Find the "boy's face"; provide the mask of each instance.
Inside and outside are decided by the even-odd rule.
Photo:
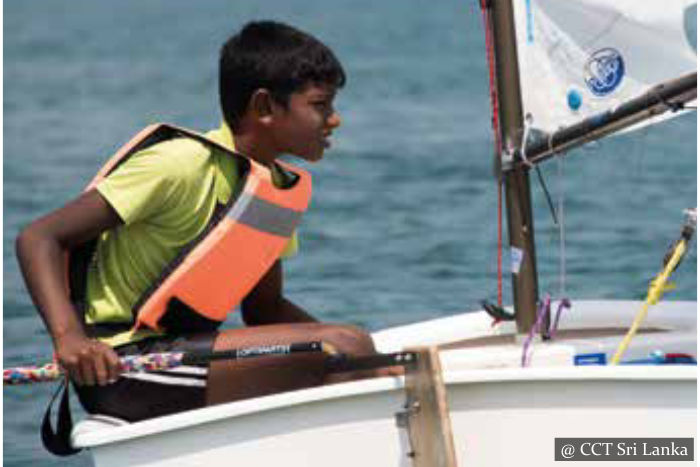
[[[273,136],[276,148],[279,152],[294,155],[311,162],[316,162],[322,158],[324,150],[330,146],[330,137],[333,130],[341,125],[340,117],[333,106],[336,91],[335,86],[310,84],[302,90],[291,94],[287,107],[274,103],[275,124],[273,130]]]

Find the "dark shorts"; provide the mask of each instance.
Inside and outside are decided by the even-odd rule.
[[[183,366],[164,371],[123,375],[115,383],[104,386],[74,386],[81,404],[88,413],[107,415],[132,422],[204,407],[206,400],[207,365],[202,366]],[[159,352],[184,352],[196,350],[212,350],[217,332],[194,335],[150,338],[131,344],[116,347],[115,351],[121,356]]]

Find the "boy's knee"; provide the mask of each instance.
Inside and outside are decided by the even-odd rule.
[[[353,355],[363,355],[372,354],[376,352],[371,336],[365,331],[356,326],[348,325],[333,325],[325,328],[322,334],[322,340],[332,345],[341,353]]]

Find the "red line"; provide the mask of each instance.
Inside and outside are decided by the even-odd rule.
[[[490,11],[486,5],[487,0],[480,0],[480,4],[482,11],[482,17],[484,25],[486,50],[489,72],[490,98],[492,106],[492,126],[494,133],[495,148],[494,146],[495,157],[500,157],[501,147],[501,141],[499,115],[499,105],[496,85],[495,60],[493,50],[492,39],[491,18]],[[498,306],[503,306],[502,291],[502,248],[503,244],[502,231],[502,199],[503,183],[499,173],[497,185],[498,193],[498,223],[497,242],[497,298]]]

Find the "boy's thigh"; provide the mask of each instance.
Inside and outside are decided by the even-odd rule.
[[[377,376],[375,372],[349,373],[337,376],[327,374],[325,367],[325,354],[320,352],[301,352],[280,356],[273,355],[241,360],[224,360],[212,362],[210,366],[207,388],[207,404],[209,405],[316,386],[326,383],[346,381],[362,377]],[[363,331],[353,326],[318,323],[290,323],[226,330],[219,333],[213,348],[218,351],[256,346],[310,342],[322,342],[330,345],[338,352],[349,355],[367,355],[375,352],[371,337]]]
[[[81,403],[88,412],[112,416],[132,422],[204,407],[206,405],[322,384],[324,377],[322,354],[263,357],[234,362],[223,361],[201,366],[184,366],[165,371],[124,374],[115,383],[104,386],[84,386],[76,388]],[[286,344],[298,342],[321,341],[332,345],[342,353],[365,354],[375,351],[371,339],[366,333],[353,326],[317,323],[295,323],[270,325],[224,330],[214,333],[153,338],[115,348],[118,354],[125,355],[171,352],[222,350],[272,344]]]
[[[284,344],[319,341],[332,345],[338,352],[354,355],[370,354],[375,352],[374,345],[370,336],[366,332],[355,326],[350,325],[319,323],[295,323],[267,325],[227,330],[221,331],[216,338],[214,350],[222,350],[262,345]]]
[[[208,371],[207,366],[183,366],[164,371],[123,374],[115,383],[104,386],[75,386],[80,402],[88,413],[108,415],[132,422],[204,407],[206,400],[206,387]],[[211,351],[216,337],[216,333],[185,336],[168,336],[160,338],[152,338],[114,348],[120,356],[165,352]]]

